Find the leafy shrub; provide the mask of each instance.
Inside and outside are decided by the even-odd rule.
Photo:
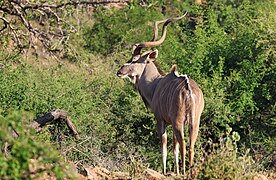
[[[114,52],[118,52],[118,48],[122,47],[130,47],[130,45],[134,44],[141,41],[147,41],[151,39],[152,33],[152,25],[147,24],[162,17],[161,13],[153,9],[155,8],[143,8],[139,6],[135,6],[133,7],[124,9],[117,11],[98,11],[96,14],[97,21],[96,22],[91,29],[86,29],[85,37],[87,48],[96,53],[100,53],[106,55]]]
[[[180,4],[175,1],[171,4],[180,12],[189,11],[190,19],[172,24],[168,29],[168,34],[164,43],[159,48],[159,56],[158,61],[166,71],[174,62],[178,65],[179,71],[187,74],[197,81],[205,95],[205,109],[202,116],[201,135],[203,139],[212,138],[216,143],[229,126],[242,135],[240,144],[245,142],[251,146],[253,142],[247,139],[249,126],[252,134],[258,134],[257,136],[251,136],[253,141],[260,142],[259,133],[265,133],[267,137],[274,139],[275,125],[272,114],[275,109],[275,102],[273,98],[275,81],[273,80],[275,68],[275,42],[275,18],[271,15],[275,13],[275,3],[271,1],[226,1],[212,1],[203,6],[194,6],[187,3]],[[149,1],[148,6],[144,8],[133,6],[128,9],[113,11],[100,11],[97,15],[97,21],[88,34],[95,33],[91,39],[86,38],[87,47],[94,52],[112,56],[119,53],[111,53],[121,50],[124,54],[124,49],[137,42],[146,41],[151,38],[153,22],[163,18],[158,8],[166,4],[162,1],[159,5]],[[128,54],[119,58],[120,62],[123,57],[127,62]],[[154,125],[150,124],[150,131],[154,130]],[[138,128],[134,126],[135,132],[139,132]],[[140,115],[138,119],[144,119]],[[130,19],[130,23],[125,21]],[[154,14],[153,18],[149,17]]]
[[[34,132],[28,128],[28,122],[34,117],[29,113],[22,111],[10,111],[6,117],[0,116],[0,136],[1,140],[0,142],[1,148],[9,148],[10,152],[8,154],[0,153],[0,174],[1,178],[8,179],[28,179],[33,176],[40,173],[40,174],[47,173],[60,179],[66,177],[73,177],[73,173],[65,175],[66,167],[64,164],[60,163],[60,158],[57,151],[48,143],[42,143],[35,140],[34,136]],[[14,129],[19,136],[20,137],[16,138],[12,135]],[[43,166],[39,169],[34,169],[31,165],[36,166],[38,165]],[[33,160],[36,160],[34,165]]]
[[[159,57],[157,61],[167,72],[173,63],[177,63],[180,72],[187,74],[197,82],[203,90],[205,98],[205,109],[201,119],[200,135],[196,144],[197,150],[195,158],[198,162],[205,153],[202,147],[208,144],[207,140],[211,139],[215,144],[219,142],[225,131],[230,127],[240,135],[240,141],[235,141],[237,147],[250,148],[252,156],[259,165],[258,170],[275,168],[273,155],[275,138],[275,36],[275,4],[271,1],[223,1],[213,0],[202,6],[195,6],[187,2],[173,1],[167,6],[167,1],[149,1],[143,8],[133,1],[128,8],[117,10],[109,10],[101,9],[95,13],[95,22],[80,27],[80,32],[69,39],[65,45],[75,49],[64,53],[63,65],[40,59],[26,63],[21,61],[22,57],[6,51],[1,52],[0,77],[0,92],[1,106],[3,110],[0,114],[5,118],[9,115],[9,109],[31,111],[37,117],[57,108],[66,110],[80,133],[82,139],[78,141],[67,136],[67,129],[59,130],[52,126],[45,129],[37,135],[37,139],[49,142],[62,153],[65,158],[71,160],[80,166],[98,165],[106,167],[111,170],[129,169],[134,175],[137,171],[134,167],[141,168],[140,162],[149,163],[143,166],[148,166],[157,170],[161,170],[159,141],[155,134],[156,130],[154,116],[147,111],[140,97],[130,84],[117,78],[115,74],[121,64],[125,63],[129,59],[131,44],[151,40],[153,22],[172,15],[178,15],[187,10],[190,18],[169,25],[167,37],[164,43],[159,47]],[[204,166],[202,171],[207,173],[206,178],[210,170],[217,170],[218,166],[212,166],[211,162],[223,163],[223,157],[227,166],[227,177],[234,177],[238,174],[247,174],[246,170],[230,169],[237,164],[240,157],[250,157],[242,148],[237,152],[230,149],[226,142],[222,142],[219,146],[222,150],[216,149]],[[173,170],[172,141],[169,139],[168,169]],[[253,168],[251,162],[247,159],[240,162]],[[222,170],[218,169],[217,178],[222,174]],[[121,164],[128,164],[130,167],[122,167]],[[167,136],[172,137],[170,128]],[[233,162],[229,162],[231,158],[235,158]],[[66,138],[59,138],[64,134]],[[168,9],[175,10],[171,13]],[[216,155],[221,158],[216,160]]]
[[[255,173],[254,170],[254,162],[252,158],[249,154],[249,149],[243,154],[238,153],[237,143],[240,138],[239,134],[236,132],[232,132],[232,135],[228,134],[225,138],[221,138],[220,143],[214,143],[210,142],[212,149],[208,150],[211,152],[206,153],[206,159],[203,164],[200,168],[200,172],[197,177],[199,179],[252,179]]]

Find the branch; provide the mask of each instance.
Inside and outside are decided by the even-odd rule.
[[[30,127],[37,129],[47,125],[47,124],[56,123],[56,122],[62,120],[60,121],[65,121],[68,127],[73,133],[76,139],[80,139],[79,135],[74,125],[71,121],[69,117],[68,116],[67,111],[58,109],[52,112],[46,113],[44,116],[40,117],[32,122],[31,121]]]
[[[0,6],[0,11],[4,12],[11,15],[18,15],[13,11],[11,10],[14,10],[7,7],[3,6],[5,7]]]
[[[95,5],[100,4],[117,3],[125,3],[130,1],[128,0],[93,0],[91,1],[72,1],[64,3],[58,4],[46,4],[48,3],[40,4],[30,4],[23,7],[23,9],[36,9],[48,7],[49,8],[60,8],[68,6],[72,6],[87,5]]]
[[[0,19],[4,22],[4,26],[0,31],[0,33],[6,29],[9,28],[11,31],[14,38],[17,43],[17,44],[21,45],[21,43],[18,35],[15,28],[13,28],[11,24],[6,18],[2,17],[0,17]]]
[[[3,22],[0,32],[1,33],[7,29],[12,29],[5,34],[7,35],[12,35],[15,43],[20,46],[14,46],[22,51],[27,47],[33,48],[35,43],[35,39],[39,40],[44,48],[56,59],[58,59],[54,52],[60,52],[52,47],[54,41],[59,41],[61,45],[68,36],[77,30],[70,24],[66,13],[67,9],[63,9],[70,6],[78,7],[76,6],[83,6],[104,4],[113,3],[125,3],[130,1],[128,0],[93,0],[89,1],[73,0],[62,3],[44,3],[32,1],[33,3],[28,2],[24,2],[21,0],[5,0],[0,7],[0,16],[3,15],[0,18]],[[41,20],[49,22],[50,26],[48,27],[41,23]],[[23,34],[27,32],[28,38]],[[22,24],[24,29],[20,28]],[[18,29],[12,28],[14,27],[18,27]],[[38,21],[39,23],[34,22]]]
[[[67,114],[68,113],[64,110],[57,109],[55,111],[47,113],[43,116],[31,122],[29,125],[30,128],[37,129],[41,128],[46,125],[55,123],[58,121],[65,121],[69,129],[73,132],[74,136],[76,139],[80,139],[79,135],[74,125],[71,121]],[[7,142],[5,142],[2,152],[5,154],[6,158],[8,157],[11,147],[11,145]],[[10,134],[14,139],[17,139],[20,135],[16,130],[16,129],[12,127]]]
[[[8,20],[7,21],[4,17],[0,17],[0,18],[4,23],[4,24],[3,28],[0,29],[0,33],[7,28],[9,23]]]

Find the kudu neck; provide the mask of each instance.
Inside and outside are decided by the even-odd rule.
[[[135,87],[136,85],[136,88],[139,92],[146,104],[146,105],[150,105],[156,88],[159,82],[159,81],[162,77],[157,68],[153,62],[149,62],[151,63],[147,63],[143,73],[139,79],[137,81]]]

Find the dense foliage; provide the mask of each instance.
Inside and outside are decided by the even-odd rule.
[[[10,150],[10,152],[2,153],[0,155],[0,167],[1,165],[0,175],[2,179],[28,179],[30,178],[35,179],[41,177],[48,177],[47,175],[55,176],[59,179],[66,178],[74,178],[73,172],[68,171],[69,166],[67,166],[63,163],[59,161],[61,160],[58,156],[58,151],[55,150],[55,148],[51,147],[50,143],[44,143],[40,140],[36,140],[31,134],[34,134],[33,130],[30,130],[27,123],[32,119],[32,114],[20,111],[15,111],[9,113],[6,117],[0,116],[0,144],[2,148],[6,148]],[[16,140],[12,134],[14,129],[19,136]]]
[[[30,158],[45,157],[39,150],[39,141],[46,141],[59,151],[65,159],[74,162],[79,167],[93,165],[106,167],[112,170],[127,170],[135,175],[133,168],[144,168],[148,166],[157,170],[161,170],[159,141],[156,136],[155,120],[129,82],[116,78],[116,72],[120,66],[130,58],[131,44],[151,40],[153,22],[169,16],[176,16],[188,10],[189,15],[187,19],[169,26],[166,41],[158,48],[159,52],[158,62],[166,72],[174,64],[178,65],[179,72],[186,73],[198,82],[205,95],[205,108],[201,120],[200,134],[196,146],[196,168],[201,169],[198,178],[234,179],[238,177],[252,177],[253,171],[275,171],[275,102],[276,16],[276,4],[272,1],[257,1],[214,0],[198,7],[188,2],[171,1],[168,5],[166,1],[149,1],[145,4],[130,3],[128,7],[120,9],[107,9],[99,7],[92,16],[85,11],[77,11],[84,17],[75,22],[73,17],[69,20],[75,25],[83,24],[76,34],[72,34],[64,47],[61,64],[42,56],[37,59],[31,56],[25,59],[15,52],[10,51],[5,43],[0,54],[0,89],[1,109],[0,114],[1,132],[5,132],[6,122],[17,123],[27,120],[13,115],[31,112],[36,118],[56,108],[67,110],[82,138],[78,141],[69,135],[69,130],[65,128],[61,130],[54,126],[50,126],[37,134],[35,138],[38,144],[30,139],[16,144],[13,151],[17,152],[16,146],[22,147],[24,155],[10,153],[13,160],[22,161],[24,167],[19,167],[16,171],[26,168],[24,164]],[[168,162],[169,170],[173,170],[173,155],[170,151]],[[7,167],[5,159],[2,155],[0,165]],[[1,147],[7,140],[1,135]],[[66,134],[66,139],[60,139],[60,134]],[[201,162],[206,155],[210,155],[205,161]],[[4,36],[0,41],[8,41]],[[34,135],[26,133],[27,138]],[[171,133],[170,129],[169,134],[171,147]],[[28,148],[31,144],[35,144],[32,148]],[[245,166],[238,170],[241,164]]]

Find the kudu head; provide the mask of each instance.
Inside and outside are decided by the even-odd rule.
[[[173,22],[181,19],[187,14],[186,12],[183,16],[176,18],[169,18],[164,20],[158,21],[155,22],[154,31],[154,36],[152,40],[148,42],[140,43],[134,45],[132,51],[132,55],[129,61],[121,67],[117,73],[117,76],[121,78],[129,78],[132,83],[136,83],[136,80],[140,78],[147,64],[147,63],[154,62],[158,55],[158,50],[152,48],[161,45],[165,39],[166,35],[167,25],[171,22]],[[158,26],[160,23],[164,23],[162,30],[162,34],[160,39],[158,40],[157,41],[158,33]],[[141,53],[142,48],[151,48],[151,50]]]

